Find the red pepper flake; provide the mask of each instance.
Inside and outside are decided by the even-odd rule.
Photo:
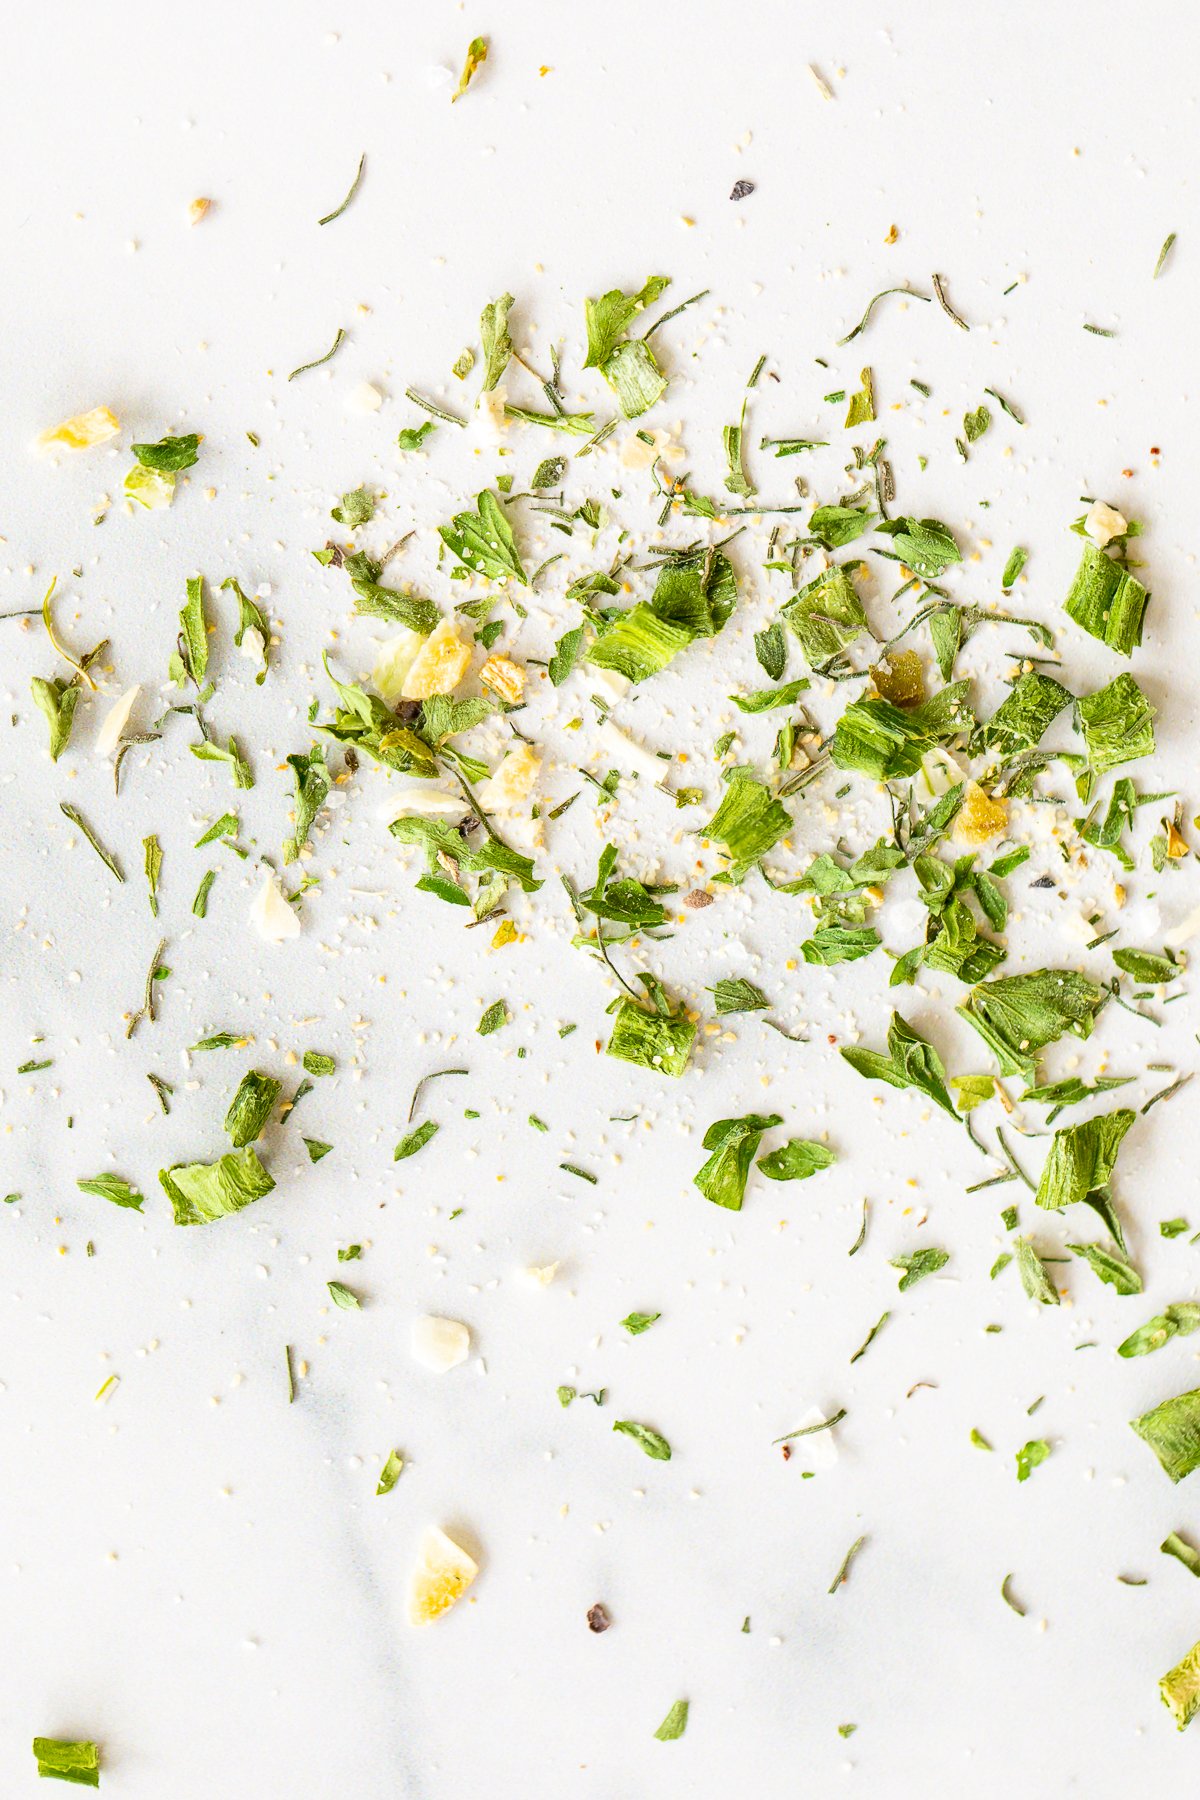
[[[610,1627],[611,1621],[606,1609],[602,1603],[595,1603],[588,1611],[586,1616],[589,1630],[597,1634],[604,1632]]]
[[[785,1443],[782,1447],[782,1456],[784,1461],[789,1460],[792,1454],[792,1447]]]

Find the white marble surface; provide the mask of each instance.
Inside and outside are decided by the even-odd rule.
[[[1157,1548],[1167,1529],[1198,1529],[1191,1487],[1174,1491],[1123,1421],[1197,1378],[1190,1344],[1123,1365],[1111,1347],[1142,1316],[1194,1293],[1196,1250],[1158,1239],[1159,1218],[1199,1213],[1191,1095],[1138,1122],[1119,1184],[1148,1292],[1125,1302],[1072,1266],[1072,1305],[1039,1314],[1009,1275],[988,1283],[1010,1187],[964,1197],[980,1160],[912,1097],[863,1087],[826,1038],[881,1040],[888,1004],[878,957],[847,972],[785,969],[801,934],[793,904],[739,893],[686,925],[656,962],[694,1002],[719,974],[754,974],[804,1046],[743,1020],[672,1090],[594,1054],[610,989],[577,951],[554,879],[521,917],[528,939],[499,955],[423,895],[374,816],[386,778],[366,773],[319,835],[301,939],[267,951],[245,929],[254,867],[190,846],[231,797],[224,774],[191,762],[183,723],[128,761],[119,801],[91,752],[95,710],[53,767],[27,683],[54,663],[38,625],[0,624],[0,1187],[22,1198],[0,1212],[0,1603],[5,1621],[0,1791],[33,1794],[32,1734],[99,1737],[113,1800],[697,1796],[1127,1795],[1193,1783],[1200,1737],[1175,1738],[1155,1683],[1200,1633],[1200,1588]],[[239,734],[259,777],[241,803],[248,839],[276,848],[323,648],[361,669],[375,634],[311,557],[337,493],[364,480],[395,491],[389,523],[430,526],[501,465],[444,429],[424,482],[402,486],[389,445],[411,415],[405,384],[439,392],[484,300],[511,288],[533,345],[578,341],[580,297],[661,270],[713,299],[671,331],[664,422],[685,421],[690,464],[713,491],[720,432],[760,351],[781,373],[756,419],[769,432],[815,429],[821,395],[872,362],[888,407],[918,374],[936,397],[888,422],[902,503],[961,523],[991,583],[1012,542],[1032,550],[1021,610],[1053,614],[1078,548],[1064,528],[1085,491],[1121,497],[1143,518],[1155,600],[1137,670],[1161,711],[1153,782],[1195,803],[1194,357],[1196,298],[1194,18],[1189,7],[1003,5],[643,6],[336,4],[97,7],[6,9],[0,307],[6,368],[0,435],[0,612],[35,604],[54,573],[70,642],[112,637],[113,689],[140,680],[152,718],[187,573],[270,582],[284,648],[264,688],[225,650],[213,723]],[[166,1161],[214,1153],[237,1076],[313,1045],[339,1058],[297,1122],[336,1149],[310,1169],[292,1130],[267,1140],[278,1189],[254,1211],[208,1231],[174,1231],[154,1180]],[[57,417],[104,401],[137,437],[202,430],[205,458],[170,513],[91,525],[91,505],[120,486],[127,449],[48,469],[27,447]],[[829,1133],[839,1167],[793,1192],[756,1183],[740,1216],[715,1213],[690,1186],[708,1122],[770,1102],[798,1134]],[[703,674],[673,672],[626,716],[652,744],[712,744],[770,605],[753,579],[748,602]],[[406,1572],[426,1522],[458,1529],[483,1564],[468,1604],[423,1635],[403,1621]],[[1196,1012],[1185,998],[1157,1033],[1111,1008],[1080,1069],[1190,1063]],[[138,870],[147,831],[165,845],[161,928],[172,970],[156,1025],[122,1037],[156,937]],[[882,308],[868,340],[833,350],[873,291],[938,269],[975,329],[964,337],[934,308]],[[409,1357],[410,1322],[429,1309],[470,1323],[472,1361],[436,1378]],[[953,421],[990,384],[1020,400],[1026,431],[999,419],[965,470],[947,449]],[[1127,940],[1149,942],[1197,900],[1194,880],[1134,880]],[[1082,957],[1074,914],[1030,899],[1012,936],[1023,959]],[[699,856],[666,799],[628,805],[664,876],[689,877]],[[416,1161],[390,1161],[417,1077],[461,1062],[471,1073],[428,1092],[442,1134]],[[848,1408],[835,1466],[770,1447],[811,1406]],[[958,984],[929,980],[901,1003],[961,1068],[979,1057],[947,1021]],[[952,1250],[945,1276],[899,1298],[886,1259],[927,1240]],[[589,797],[554,838],[550,865],[585,874],[601,840]],[[145,1187],[144,1217],[104,1207],[73,1184],[110,1165]],[[77,803],[119,851],[131,878],[118,889],[57,810]],[[433,78],[486,29],[493,55],[461,106]],[[659,1466],[609,1430],[617,1415],[656,1423],[676,1452]],[[254,1034],[253,1050],[187,1059],[184,1047],[222,1027]],[[1054,1440],[1051,1461],[1018,1487],[1012,1451],[1035,1433]],[[1106,652],[1067,634],[1071,676],[1107,680]],[[831,821],[815,807],[797,825],[796,854],[831,846]],[[330,1310],[324,1283],[343,1274],[368,1296],[361,1315]],[[692,1701],[686,1738],[662,1745],[651,1734],[676,1697]],[[558,1382],[609,1388],[609,1408],[556,1406]],[[472,1035],[483,1005],[506,995],[515,1022],[489,1040]],[[366,150],[367,179],[344,218],[317,230]],[[351,338],[328,370],[285,384],[343,326]],[[410,1459],[394,1494],[374,1498],[378,1466],[394,1445]],[[552,725],[555,798],[572,791],[568,739]],[[188,911],[203,867],[220,869],[206,922]],[[373,419],[346,410],[363,379],[388,396]],[[845,1549],[868,1537],[847,1587],[825,1592]],[[148,1068],[178,1084],[170,1119],[153,1102]],[[616,1326],[630,1308],[664,1315],[636,1341]],[[847,1359],[885,1307],[890,1324],[861,1363]],[[849,1262],[863,1196],[873,1203],[868,1246]],[[286,1405],[284,1345],[309,1371]],[[1180,236],[1164,278],[1149,280],[1168,230]],[[614,1627],[593,1638],[584,1613],[601,1599]],[[196,230],[184,210],[201,193],[215,206]],[[519,1272],[560,1260],[544,1292]],[[1110,871],[1079,892],[1111,906]],[[999,1599],[1010,1570],[1024,1620]],[[521,649],[551,641],[535,616]]]

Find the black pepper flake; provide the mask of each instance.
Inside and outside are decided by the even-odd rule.
[[[587,1611],[587,1622],[589,1630],[597,1634],[604,1632],[609,1628],[611,1621],[606,1609],[602,1603],[596,1603]]]
[[[1032,889],[1046,889],[1053,888],[1055,884],[1053,876],[1047,872],[1030,884]]]
[[[744,199],[755,191],[755,183],[745,179],[738,179],[731,190],[730,199],[736,202]]]

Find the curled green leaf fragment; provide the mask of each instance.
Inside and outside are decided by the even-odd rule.
[[[750,1114],[742,1117],[719,1120],[709,1127],[702,1141],[711,1154],[694,1178],[694,1183],[708,1200],[730,1210],[741,1210],[751,1165],[763,1134],[782,1122],[781,1116]]]
[[[1026,1481],[1034,1469],[1047,1459],[1050,1454],[1050,1443],[1044,1439],[1029,1441],[1016,1452],[1017,1475],[1018,1482]]]
[[[159,1179],[172,1204],[176,1225],[206,1225],[246,1208],[273,1190],[275,1183],[251,1147],[239,1152],[228,1152],[213,1163],[178,1164],[159,1172]]]

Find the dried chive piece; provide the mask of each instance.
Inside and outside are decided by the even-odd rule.
[[[318,225],[323,226],[335,220],[343,214],[349,206],[357,193],[365,169],[366,153],[364,152],[361,157],[355,174],[349,189],[341,203],[331,212],[318,220]]]
[[[289,383],[299,375],[329,362],[340,347],[346,336],[345,330],[339,327],[332,344],[326,353],[313,361],[298,366],[286,377]]]
[[[865,1535],[858,1538],[849,1548],[828,1590],[829,1595],[835,1593],[839,1587],[848,1580],[851,1564],[867,1540]]]
[[[60,811],[80,830],[87,841],[106,866],[119,882],[124,883],[125,877],[113,854],[107,850],[97,835],[75,806],[60,801]]]
[[[948,298],[944,279],[938,274],[933,274],[932,279],[935,295],[940,305],[949,318],[961,329],[966,331],[970,329],[965,320],[961,318],[951,305]]]
[[[1152,279],[1157,279],[1162,270],[1165,263],[1176,240],[1177,233],[1172,231],[1167,236],[1163,244],[1156,262]]]

